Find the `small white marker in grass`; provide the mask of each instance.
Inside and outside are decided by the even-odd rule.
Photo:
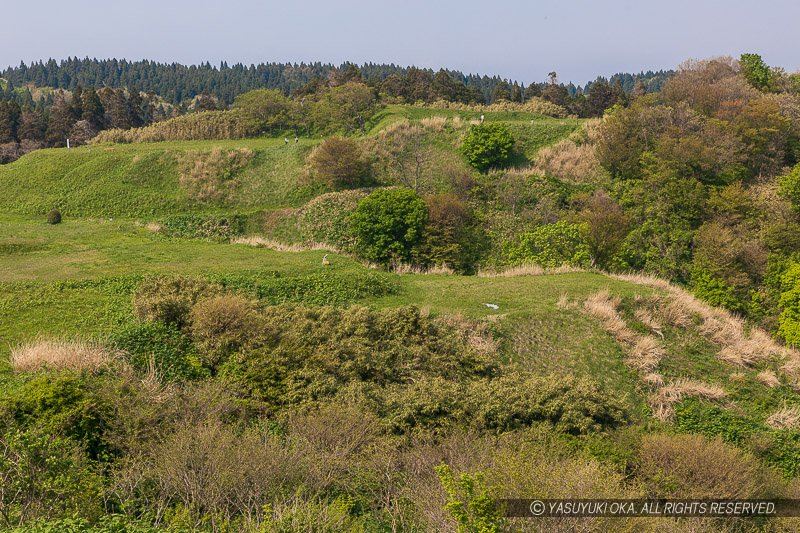
[[[499,308],[499,306],[497,304],[485,303],[483,305],[493,310],[498,310]]]

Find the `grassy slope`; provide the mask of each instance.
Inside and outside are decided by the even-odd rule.
[[[202,141],[151,143],[102,146],[87,146],[71,149],[51,149],[35,151],[8,165],[0,166],[0,209],[6,212],[28,215],[40,215],[57,206],[68,216],[111,216],[144,217],[179,212],[209,211],[234,206],[238,209],[266,208],[300,204],[310,196],[297,183],[305,153],[314,142],[306,139],[285,146],[283,139],[264,138],[232,141]],[[179,186],[178,159],[187,151],[209,151],[216,147],[227,149],[247,147],[256,153],[252,163],[239,174],[240,188],[229,204],[208,205],[191,201]]]
[[[192,212],[270,209],[300,205],[312,197],[314,192],[299,183],[305,154],[318,140],[306,139],[285,146],[283,139],[262,138],[245,140],[172,142],[80,147],[71,149],[51,149],[35,151],[8,165],[0,165],[0,212],[40,217],[55,206],[67,216],[116,217],[156,217],[177,212]],[[255,159],[237,176],[241,185],[228,203],[207,204],[190,201],[179,185],[178,159],[187,151],[209,151],[216,147],[231,149],[247,146],[256,153]],[[580,123],[575,119],[554,119],[523,113],[487,113],[487,121],[507,122],[518,138],[522,153],[515,163],[524,165],[538,149],[571,133]],[[390,123],[405,119],[416,120],[432,116],[460,116],[467,120],[475,118],[476,113],[400,106],[390,106],[380,114],[370,133],[375,133]]]
[[[322,252],[287,253],[200,240],[171,239],[146,231],[136,220],[178,212],[266,209],[300,205],[314,193],[297,186],[304,154],[316,141],[308,139],[285,147],[282,139],[255,139],[240,141],[200,141],[88,147],[37,151],[0,170],[0,279],[0,361],[6,359],[12,345],[40,335],[75,336],[101,336],[131,318],[131,291],[142,274],[167,273],[198,275],[232,274],[255,280],[279,277],[288,279],[322,275],[344,280],[367,273],[365,268],[347,257],[333,256],[331,267],[321,267]],[[604,287],[631,300],[635,294],[647,294],[651,290],[587,272],[561,275],[494,278],[405,275],[383,275],[399,287],[394,294],[382,297],[353,297],[349,301],[384,307],[413,304],[438,312],[502,318],[502,335],[518,365],[528,370],[586,375],[602,381],[642,405],[640,380],[625,366],[622,350],[597,322],[576,310],[555,306],[562,293],[577,301]],[[715,357],[719,349],[692,333],[666,331],[670,356],[662,368],[667,378],[690,377],[721,384],[732,393],[731,402],[762,428],[763,418],[789,395],[786,387],[769,390],[755,382],[754,372],[748,372],[744,381],[733,383],[729,377],[734,370]],[[238,176],[242,187],[229,205],[196,205],[186,199],[178,184],[177,156],[188,151],[217,148],[249,147],[257,154],[253,162]],[[540,148],[567,135],[579,125],[578,121],[541,118],[517,113],[487,113],[487,120],[507,122],[523,146],[522,164]],[[371,134],[397,120],[456,115],[468,120],[475,118],[464,112],[393,106],[385,111]],[[56,204],[66,213],[65,222],[57,226],[44,225],[41,215]],[[498,312],[487,308],[484,303],[499,304]],[[441,138],[442,150],[451,140]]]

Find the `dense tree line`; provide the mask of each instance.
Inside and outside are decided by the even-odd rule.
[[[408,98],[426,100],[434,96],[449,100],[474,101],[489,103],[499,98],[522,99],[526,88],[523,84],[506,80],[499,76],[468,74],[453,70],[434,70],[385,64],[366,63],[360,66],[349,63],[338,66],[322,63],[265,63],[247,66],[241,63],[230,65],[225,62],[213,67],[209,62],[198,65],[165,64],[147,60],[133,61],[110,59],[102,60],[78,57],[59,61],[52,59],[6,68],[0,76],[18,88],[31,83],[38,87],[48,87],[73,90],[79,85],[85,87],[138,88],[142,91],[155,93],[174,105],[194,99],[198,95],[212,95],[225,104],[230,105],[236,96],[253,89],[264,88],[278,89],[287,94],[300,89],[314,80],[327,80],[342,72],[357,70],[367,85],[385,87],[387,92]],[[650,92],[657,91],[672,72],[659,71],[636,74],[616,74],[611,79],[612,85],[618,78],[626,92],[632,92],[640,79]],[[570,84],[565,87],[572,96],[588,92],[590,84],[583,88]]]
[[[171,105],[166,105],[154,94],[143,94],[135,90],[103,88],[97,90],[92,87],[85,88],[78,86],[71,92],[56,90],[34,96],[29,88],[15,90],[8,84],[5,91],[0,91],[0,163],[12,161],[24,153],[40,148],[65,146],[68,138],[75,145],[84,143],[101,131],[109,128],[128,129],[143,126],[175,115],[175,110]]]

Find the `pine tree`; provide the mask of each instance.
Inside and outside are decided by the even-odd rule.
[[[20,116],[20,109],[16,101],[8,100],[4,100],[0,102],[0,144],[10,143],[18,141],[18,131]]]
[[[94,88],[91,87],[83,91],[82,100],[82,108],[81,119],[86,121],[96,130],[102,129],[104,125],[105,113],[102,103],[97,93]]]

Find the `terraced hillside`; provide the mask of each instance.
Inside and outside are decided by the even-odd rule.
[[[792,496],[800,469],[799,405],[800,355],[731,314],[709,307],[665,282],[577,268],[522,268],[467,276],[378,269],[326,243],[304,238],[296,218],[326,200],[326,215],[346,216],[346,195],[366,195],[368,191],[331,192],[306,180],[306,156],[321,139],[262,139],[125,144],[35,151],[0,171],[0,430],[14,436],[0,468],[25,468],[25,442],[35,442],[61,469],[63,503],[40,511],[34,520],[58,529],[75,522],[79,530],[123,524],[135,529],[422,531],[454,530],[453,499],[510,497],[709,496],[721,491],[742,497]],[[492,181],[467,168],[456,148],[468,122],[481,119],[475,113],[390,105],[358,141],[366,148],[400,128],[422,128],[432,169],[454,164],[476,180],[479,195]],[[484,121],[508,125],[516,139],[514,167],[527,168],[539,150],[569,136],[581,126],[578,120],[485,112]],[[665,522],[637,521],[579,523],[588,530],[656,530]],[[540,527],[543,523],[508,522],[490,512],[479,519],[509,530]],[[461,489],[447,494],[447,466],[463,475]],[[712,522],[715,529],[758,529],[764,523]],[[0,498],[0,509],[18,517],[19,502]],[[669,521],[671,529],[698,530],[698,521]],[[54,207],[62,212],[63,222],[47,225],[44,217]],[[547,530],[573,530],[576,523],[544,522]],[[448,182],[432,180],[432,194],[450,193]],[[548,193],[571,185],[539,179]],[[770,528],[791,527],[791,522],[772,521]]]

